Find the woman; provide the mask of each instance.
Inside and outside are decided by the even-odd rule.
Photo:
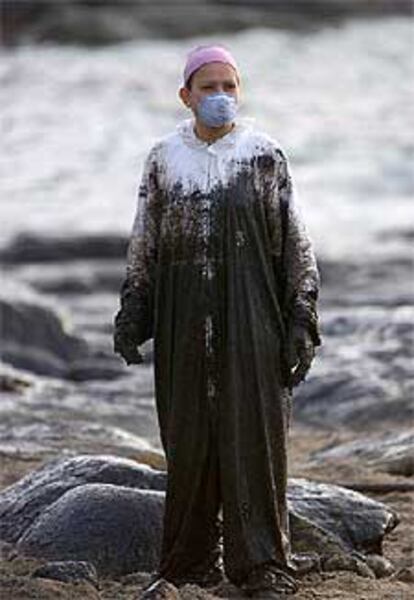
[[[224,568],[227,577],[248,596],[279,598],[281,593],[293,593],[298,589],[291,555],[286,497],[287,479],[287,445],[292,389],[308,372],[320,341],[316,305],[320,280],[311,244],[296,206],[287,159],[279,144],[236,116],[240,97],[240,73],[232,54],[222,46],[199,46],[189,53],[179,95],[194,117],[179,124],[177,130],[154,145],[147,158],[139,193],[137,211],[128,250],[126,276],[121,289],[121,308],[115,319],[115,350],[130,364],[142,361],[137,346],[153,337],[156,401],[161,437],[168,465],[168,474],[163,539],[159,576],[177,584],[192,581],[201,584],[216,583],[222,575],[220,537],[223,532]]]

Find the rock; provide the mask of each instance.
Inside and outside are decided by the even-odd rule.
[[[395,528],[399,521],[398,515],[383,504],[367,497],[362,494],[336,485],[318,483],[303,479],[292,479],[289,481],[288,496],[290,510],[294,515],[311,524],[318,529],[318,534],[326,538],[326,542],[344,548],[350,552],[355,551],[363,553],[369,553],[382,554],[381,544],[384,536]],[[298,544],[303,544],[302,535],[296,536],[294,527],[293,534],[293,543],[297,540]],[[310,546],[307,551],[313,551]]]
[[[291,559],[299,576],[305,575],[307,573],[321,570],[321,556],[314,552],[310,552],[308,553],[302,553],[298,554],[292,553]]]
[[[166,473],[129,459],[107,456],[80,455],[72,458],[62,458],[49,462],[38,470],[28,475],[4,491],[0,495],[0,539],[15,543],[43,511],[70,490],[89,483],[107,483],[141,489],[164,490],[166,485]]]
[[[32,385],[30,381],[27,378],[2,372],[4,373],[0,373],[0,392],[4,392],[21,393]]]
[[[411,430],[395,433],[393,432],[379,435],[360,440],[361,439],[341,444],[332,444],[311,454],[311,462],[319,464],[329,461],[340,462],[354,460],[372,466],[378,470],[397,475],[402,475],[408,477],[414,475],[414,432]]]
[[[13,265],[25,263],[58,263],[80,259],[97,259],[101,260],[116,259],[125,260],[127,249],[128,237],[111,233],[105,234],[96,234],[62,237],[64,236],[55,237],[51,236],[45,237],[30,233],[19,233],[8,245],[0,251],[0,262],[4,264]]]
[[[410,243],[414,241],[414,228],[407,226],[409,227],[394,227],[391,229],[383,229],[379,231],[376,237],[382,243],[390,241],[401,241]]]
[[[0,452],[11,456],[52,458],[64,454],[72,456],[82,453],[96,453],[109,454],[113,453],[121,456],[133,458],[139,461],[157,468],[164,468],[165,461],[164,456],[142,437],[120,428],[96,422],[82,420],[81,418],[63,418],[57,421],[47,410],[44,418],[35,419],[29,415],[15,424],[4,419],[0,424]]]
[[[402,425],[412,419],[412,403],[413,391],[411,382],[412,358],[412,323],[414,316],[414,308],[405,305],[392,308],[367,306],[354,306],[340,309],[334,307],[322,309],[322,335],[324,343],[318,352],[314,364],[305,384],[299,386],[295,394],[295,418],[305,423],[323,427],[343,425],[366,432],[378,423],[386,421]]]
[[[357,557],[342,553],[338,554],[335,554],[331,556],[325,556],[322,562],[322,570],[327,572],[332,571],[349,571],[354,572],[363,577],[374,579],[375,575],[371,568],[364,562]]]
[[[120,359],[114,355],[93,356],[91,348],[91,355],[82,359],[74,359],[68,366],[65,378],[72,381],[81,382],[96,380],[112,380],[126,375],[126,371]]]
[[[59,315],[54,306],[25,287],[10,282],[2,287],[0,298],[0,340],[2,348],[2,360],[18,369],[30,371],[37,374],[79,381],[90,379],[111,379],[125,374],[125,369],[118,357],[111,353],[105,354],[100,350],[95,353],[85,340],[68,332],[63,315]]]
[[[180,600],[180,594],[177,588],[172,584],[168,582],[164,579],[157,579],[143,591],[143,593],[140,597],[141,600]]]
[[[194,584],[186,584],[180,587],[179,592],[181,600],[216,600],[217,596],[221,598],[233,598],[236,600],[241,600],[240,595],[239,596],[240,591],[239,590],[236,597],[233,592],[235,591],[233,586],[228,586],[228,589],[221,587],[216,596],[215,590],[211,590],[202,588]],[[263,596],[261,596],[262,600],[263,600]]]
[[[15,549],[14,545],[7,542],[3,541],[0,540],[0,561],[2,561],[11,560],[12,558],[15,554]]]
[[[64,296],[69,296],[87,294],[108,293],[119,294],[125,270],[126,257],[119,260],[98,259],[90,260],[76,260],[72,262],[66,262],[63,270],[60,262],[42,262],[13,266],[13,274],[21,281],[39,292]]]
[[[120,575],[136,571],[153,571],[157,568],[160,549],[164,503],[164,493],[159,491],[135,489],[109,484],[86,484],[68,491],[49,507],[45,509],[34,523],[25,532],[16,544],[19,554],[51,560],[85,560],[94,564],[99,575]]]
[[[404,567],[396,572],[393,578],[403,582],[410,583],[414,583],[414,568],[412,567]]]
[[[406,0],[322,0],[318,2],[305,2],[297,0],[259,3],[247,0],[237,5],[237,10],[232,6],[218,1],[194,0],[183,9],[182,3],[177,0],[163,5],[161,11],[159,5],[141,0],[134,3],[109,3],[104,0],[84,3],[73,0],[62,0],[57,3],[52,0],[43,0],[40,4],[34,0],[26,0],[22,3],[11,0],[3,0],[6,24],[2,44],[14,44],[23,41],[39,42],[50,40],[55,42],[91,45],[111,43],[127,40],[158,37],[167,38],[191,37],[254,27],[302,28],[319,26],[351,16],[403,14],[410,15],[410,2]]]
[[[414,318],[413,299],[413,290],[408,283],[412,277],[412,262],[405,251],[401,256],[393,256],[379,261],[368,258],[358,261],[336,261],[322,260],[318,263],[321,270],[321,325],[323,342],[306,383],[298,387],[295,396],[295,418],[312,425],[323,426],[340,424],[365,431],[375,427],[377,423],[387,421],[403,425],[412,418],[412,323]]]
[[[0,598],[3,600],[73,600],[77,598],[84,600],[101,600],[101,596],[94,585],[84,580],[80,580],[73,582],[64,582],[56,580],[31,576],[35,570],[43,566],[41,561],[17,556],[10,560],[5,560],[0,562]]]
[[[161,538],[166,473],[147,468],[128,460],[105,456],[94,457],[82,456],[74,458],[56,461],[29,475],[0,494],[0,537],[9,541],[17,541],[17,549],[24,554],[50,560],[88,560],[96,566],[100,575],[127,573],[133,571],[152,571],[156,568]],[[337,564],[366,576],[374,575],[365,558],[382,552],[381,545],[383,537],[398,525],[398,516],[384,505],[355,492],[333,485],[317,483],[303,479],[290,479],[288,495],[293,552],[300,554],[317,553],[321,558],[322,567],[333,568]]]
[[[2,316],[0,323],[0,338],[2,345],[2,360],[18,368],[59,377],[65,376],[70,362],[73,358],[87,355],[87,347],[84,341],[68,333],[63,326],[63,319],[56,314],[51,306],[46,304],[42,299],[26,290],[13,286],[2,290],[0,300],[0,309]]]
[[[41,578],[52,579],[68,583],[70,582],[85,581],[90,583],[96,587],[98,586],[98,579],[96,570],[93,564],[83,561],[61,561],[59,562],[51,562],[41,566],[34,570],[31,576]]]
[[[395,568],[390,561],[383,556],[376,554],[371,555],[366,555],[366,563],[369,567],[374,573],[377,578],[389,577],[395,573]]]
[[[411,280],[412,262],[407,253],[402,252],[402,256],[384,257],[381,261],[369,259],[357,262],[344,260],[338,261],[322,259],[318,263],[321,275],[321,296],[324,306],[347,307],[351,306],[392,307],[412,305],[413,299],[413,289],[406,283]]]

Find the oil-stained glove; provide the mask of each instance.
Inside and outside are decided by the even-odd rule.
[[[143,363],[143,357],[139,351],[136,343],[127,327],[119,322],[118,315],[115,321],[115,327],[113,339],[114,343],[114,352],[121,355],[127,365],[134,364],[139,364]]]
[[[140,364],[144,362],[143,356],[139,351],[137,347],[134,343],[127,340],[123,340],[119,341],[115,340],[114,347],[114,351],[122,356],[127,365],[134,364]]]
[[[315,355],[315,347],[311,336],[305,327],[296,324],[293,329],[288,352],[291,371],[291,385],[296,386],[302,381],[304,380],[310,368]]]

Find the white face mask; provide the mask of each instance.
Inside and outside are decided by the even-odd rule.
[[[237,102],[234,96],[221,92],[211,94],[207,95],[202,98],[197,105],[196,109],[196,113],[198,117],[203,123],[209,127],[217,128],[234,121],[238,108]]]

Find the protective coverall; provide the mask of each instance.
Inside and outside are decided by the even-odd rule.
[[[282,567],[290,564],[290,541],[286,498],[287,478],[287,440],[292,396],[291,367],[287,350],[293,325],[299,324],[306,329],[315,347],[320,344],[317,310],[319,276],[311,244],[296,204],[287,158],[277,142],[244,121],[238,121],[232,131],[209,145],[196,136],[191,118],[179,124],[176,131],[157,142],[148,155],[138,195],[138,205],[128,251],[126,275],[121,288],[121,308],[115,319],[117,331],[123,331],[138,345],[153,337],[156,403],[162,443],[167,457],[168,475],[160,574],[173,581],[201,568],[216,555],[220,530],[218,514],[222,508],[223,524],[224,566],[229,579],[239,585],[254,566],[272,562]]]

